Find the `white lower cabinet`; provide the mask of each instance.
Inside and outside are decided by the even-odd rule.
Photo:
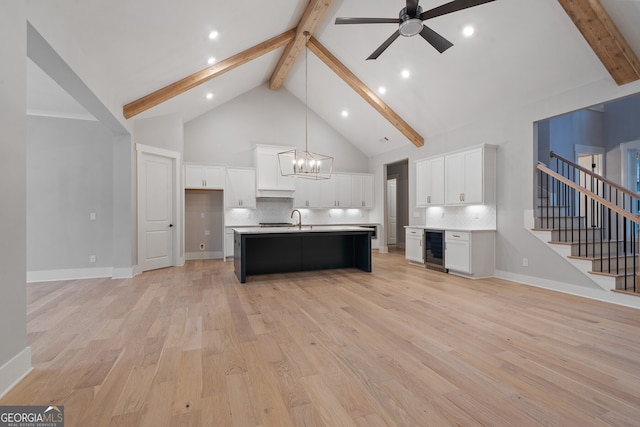
[[[477,231],[445,231],[445,267],[451,273],[475,278],[490,277],[494,275],[495,261],[495,231],[485,230]]]
[[[225,258],[232,257],[234,256],[234,233],[233,229],[229,228],[227,228],[225,232],[225,244],[224,246]]]
[[[423,238],[424,240],[424,230],[420,228],[406,228],[405,251],[405,258],[409,261],[417,263],[424,264],[424,253],[423,249],[424,245]]]
[[[466,232],[453,232],[445,231],[445,246],[446,250],[445,255],[445,268],[469,274],[471,273],[471,267],[470,262],[471,258],[470,247],[470,233]]]

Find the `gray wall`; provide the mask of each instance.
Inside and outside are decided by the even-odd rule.
[[[0,219],[0,396],[5,388],[18,379],[10,374],[22,375],[27,372],[5,372],[12,367],[6,364],[25,350],[27,345],[26,330],[26,171],[26,121],[25,117],[26,105],[26,23],[25,2],[19,1],[2,1],[0,7],[0,126],[0,198],[2,202]]]
[[[98,122],[42,117],[29,117],[27,121],[27,217],[27,271],[107,267],[113,266],[113,146],[111,133]],[[96,255],[96,263],[89,263],[89,255]],[[96,213],[96,220],[90,220],[90,213]]]
[[[608,149],[613,150],[620,144],[626,142],[640,140],[640,95],[637,95],[606,104],[604,113],[605,121],[604,133]]]
[[[305,149],[305,105],[286,90],[270,91],[267,85],[262,85],[185,124],[184,135],[185,143],[184,158],[185,162],[201,162],[248,167],[253,166],[253,146],[258,143],[263,144],[294,146]],[[334,171],[339,172],[368,172],[368,160],[366,156],[310,110],[309,115],[309,150],[328,155],[334,156]]]

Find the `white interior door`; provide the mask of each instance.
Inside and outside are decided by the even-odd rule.
[[[387,225],[388,223],[387,240],[388,244],[393,245],[397,244],[397,181],[395,178],[387,180]]]
[[[143,271],[167,267],[174,265],[173,241],[174,237],[173,210],[174,203],[173,199],[174,173],[173,159],[142,152],[139,172],[140,180],[138,188],[139,193],[140,223],[141,230],[139,243],[142,257],[140,263]]]
[[[603,154],[597,153],[578,153],[578,164],[583,167],[601,176],[603,172],[603,167],[602,163],[603,159]],[[580,197],[580,209],[586,217],[588,226],[596,227],[600,225],[600,213],[593,201],[588,202],[582,197]],[[593,192],[601,195],[597,184],[597,180],[585,174],[580,174],[580,185]]]

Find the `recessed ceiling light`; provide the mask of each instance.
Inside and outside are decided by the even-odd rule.
[[[213,99],[214,96],[213,93],[209,92],[206,95],[206,99],[210,100]]]
[[[213,40],[217,38],[218,36],[218,32],[216,31],[211,31],[209,34],[209,39]]]
[[[466,37],[470,37],[474,34],[475,30],[473,26],[469,25],[463,28],[463,35]]]
[[[216,58],[215,57],[211,57],[207,59],[209,60],[207,61],[209,65],[211,65],[215,63]]]
[[[378,89],[378,92],[381,94],[385,94],[386,92],[386,88],[384,86],[380,86]]]
[[[409,70],[406,69],[401,72],[401,76],[406,79],[410,77],[411,74]]]
[[[347,110],[343,110],[341,114],[344,117],[348,117],[349,115],[348,111]]]

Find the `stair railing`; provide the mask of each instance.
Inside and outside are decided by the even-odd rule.
[[[555,171],[542,164],[537,164],[538,173],[539,203],[537,215],[539,228],[553,229],[554,240],[577,244],[577,256],[595,259],[601,272],[623,276],[623,281],[618,290],[637,292],[638,277],[640,273],[637,257],[637,234],[640,218],[633,211],[633,203],[623,200],[631,196],[623,191],[624,189],[601,184],[605,181],[595,174],[593,190],[582,185],[577,171],[592,173],[579,165],[567,175],[567,171]]]
[[[594,172],[563,157],[552,151],[549,155],[553,162],[548,166],[553,170],[577,183],[581,183],[583,187],[589,189],[596,194],[610,201],[615,201],[617,205],[623,209],[632,212],[638,212],[640,209],[640,194],[622,186]]]

